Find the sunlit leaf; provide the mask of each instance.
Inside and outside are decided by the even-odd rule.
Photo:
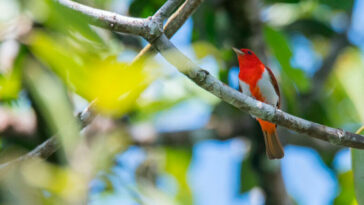
[[[21,49],[14,63],[13,68],[10,69],[10,72],[0,74],[0,100],[5,100],[16,99],[21,89],[21,82],[22,78],[21,77],[22,73],[22,68],[24,61],[25,52]]]
[[[126,63],[117,61],[116,56],[111,56],[105,59],[101,54],[97,54],[97,46],[91,51],[84,49],[77,47],[62,38],[53,38],[42,33],[38,33],[33,36],[31,46],[32,50],[36,56],[60,76],[67,84],[70,87],[81,96],[91,102],[95,100],[95,107],[104,114],[108,114],[116,116],[123,114],[129,110],[134,106],[136,100],[143,91],[157,75],[157,69],[152,73],[147,72],[145,68],[139,64],[134,66],[130,66]],[[145,66],[153,67],[153,62],[147,62]],[[100,50],[100,53],[105,53],[104,50]]]
[[[363,173],[364,167],[364,151],[362,150],[355,149],[351,148],[352,167],[354,178],[354,188],[355,186],[356,199],[359,205],[360,205],[364,204],[364,194],[363,196],[364,190],[364,171]],[[364,130],[360,128],[357,132],[357,134],[359,134],[364,135]]]
[[[362,123],[364,122],[364,107],[362,106],[364,101],[364,95],[360,95],[359,93],[362,93],[364,89],[364,81],[363,83],[364,75],[363,62],[360,55],[359,50],[355,49],[348,49],[344,54],[339,57],[338,62],[335,67],[335,73],[340,83],[342,84],[350,99],[353,103]]]
[[[352,159],[352,166],[354,177],[354,181],[356,197],[357,197],[358,204],[364,204],[364,194],[363,196],[364,190],[364,172],[363,174],[364,166],[364,152],[363,150],[351,149]]]
[[[357,49],[348,49],[344,54],[339,57],[337,65],[335,67],[335,74],[345,90],[353,104],[356,110],[359,117],[358,122],[364,125],[364,109],[363,105],[364,99],[364,95],[361,95],[364,89],[364,84],[362,80],[364,77],[364,71],[363,66],[364,64],[361,58],[360,54]],[[357,200],[359,204],[364,204],[364,171],[364,151],[355,149],[351,149],[352,157],[352,168],[354,177],[354,181],[355,189]],[[359,134],[364,134],[363,132]]]
[[[341,189],[339,194],[336,198],[334,202],[335,205],[339,205],[346,204],[354,205],[357,204],[355,198],[354,183],[353,179],[353,175],[352,171],[350,171],[343,173],[339,174],[338,180],[340,185],[340,189]]]
[[[21,75],[19,71],[18,71],[15,70],[10,73],[4,75],[0,75],[0,100],[14,99],[18,97],[18,94],[21,88]]]

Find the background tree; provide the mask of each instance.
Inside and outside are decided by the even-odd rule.
[[[127,1],[98,0],[90,1],[49,0],[35,1],[7,0],[0,3],[0,9],[4,11],[0,16],[0,52],[1,76],[0,80],[2,155],[2,201],[12,204],[78,204],[82,203],[99,204],[111,203],[142,204],[232,204],[236,203],[265,204],[329,204],[363,203],[360,194],[364,184],[361,179],[362,153],[358,149],[352,152],[353,166],[357,196],[355,200],[353,173],[344,163],[349,163],[349,149],[334,144],[363,148],[363,136],[304,121],[240,95],[222,84],[216,78],[237,89],[237,60],[230,47],[248,47],[255,51],[277,74],[284,100],[283,110],[311,121],[353,132],[363,124],[364,112],[361,106],[364,74],[360,50],[362,34],[360,9],[364,6],[360,1],[301,1],[215,0],[207,1],[195,0],[145,1],[141,0]],[[256,122],[246,113],[241,112],[227,103],[288,128],[280,128],[279,133],[286,145],[286,157],[280,162],[266,160],[260,129]],[[178,69],[179,73],[159,56],[154,57],[157,51]],[[310,138],[294,133],[291,129],[309,134]],[[139,36],[152,43],[136,54],[146,43]],[[192,61],[174,48],[174,44],[188,56]],[[113,13],[93,9],[93,7],[117,12]],[[191,83],[181,72],[197,83]],[[187,18],[201,5],[192,18]],[[193,61],[209,71],[201,70]],[[73,113],[78,113],[78,121],[73,117]],[[167,40],[177,32],[172,41]],[[27,148],[32,151],[22,155]],[[142,18],[128,18],[124,16],[133,16]],[[37,159],[51,157],[46,161]],[[211,93],[200,89],[197,84]]]

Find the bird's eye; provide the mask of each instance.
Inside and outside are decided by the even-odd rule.
[[[250,55],[252,55],[252,52],[250,51],[246,52]]]

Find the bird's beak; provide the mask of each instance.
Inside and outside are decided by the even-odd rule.
[[[234,51],[238,56],[241,55],[245,55],[245,53],[240,50],[236,48],[232,47],[232,48]]]

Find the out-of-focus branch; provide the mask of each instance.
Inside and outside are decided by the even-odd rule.
[[[0,164],[0,171],[13,166],[24,161],[37,158],[41,158],[45,159],[49,157],[54,153],[60,148],[60,144],[56,136],[52,136],[44,142],[29,152],[17,158],[7,162]],[[90,110],[92,103],[88,106],[88,107],[78,114],[77,116],[81,122],[81,124],[82,128],[86,127],[92,120],[94,117]]]
[[[183,54],[171,43],[166,35],[162,34],[158,37],[154,38],[150,38],[156,34],[152,31],[149,31],[149,35],[143,32],[144,36],[170,63],[176,67],[198,85],[226,102],[259,118],[269,121],[298,132],[307,134],[308,136],[327,141],[333,144],[346,146],[355,148],[364,149],[364,136],[329,127],[316,123],[291,115],[273,107],[273,106],[258,101],[231,88],[212,76],[205,70],[202,69],[195,64]],[[92,12],[84,12],[88,15],[102,21],[101,17],[105,11],[100,10]],[[88,6],[76,6],[81,12],[89,9],[93,11],[93,8],[84,8]],[[58,0],[58,2],[71,2],[67,0]],[[115,26],[124,26],[125,21],[121,21],[122,24]],[[137,30],[134,34],[138,34]],[[134,22],[127,22],[132,24]],[[146,26],[145,29],[150,27]],[[106,12],[105,15],[110,12]],[[125,18],[121,16],[120,18]]]
[[[39,145],[31,151],[26,154],[19,157],[10,161],[0,164],[0,169],[1,171],[5,169],[13,166],[21,162],[31,159],[37,158],[37,157],[46,159],[47,158],[53,154],[59,147],[60,146],[54,136],[50,138],[46,140],[46,141]]]
[[[168,0],[156,13],[152,18],[144,19],[127,17],[114,13],[90,7],[68,0],[53,0],[60,4],[83,14],[90,18],[90,23],[115,31],[129,33],[142,36],[143,37],[150,40],[154,36],[155,32],[150,27],[150,25],[155,25],[161,22],[173,12],[182,1],[183,0]],[[47,158],[53,154],[60,146],[59,142],[56,140],[56,136],[53,136],[28,153],[8,162],[4,163],[0,165],[0,170],[10,167],[23,161],[38,157]],[[89,111],[93,103],[91,103],[86,109],[77,115],[83,127],[87,126],[93,118],[93,114]],[[178,17],[176,23],[181,26],[183,23],[179,20],[186,15],[184,14]]]
[[[322,90],[323,86],[327,79],[333,69],[337,59],[343,50],[349,46],[350,44],[347,38],[347,33],[343,33],[343,34],[338,35],[332,39],[331,47],[329,52],[322,64],[322,65],[314,75],[312,81],[313,83],[311,92],[310,92],[306,95],[301,96],[305,106],[306,105],[310,105],[312,101],[316,99],[320,94]]]
[[[164,28],[164,32],[167,37],[170,38],[175,34],[184,23],[196,10],[199,6],[204,0],[186,0],[184,4],[173,14],[167,22]]]

